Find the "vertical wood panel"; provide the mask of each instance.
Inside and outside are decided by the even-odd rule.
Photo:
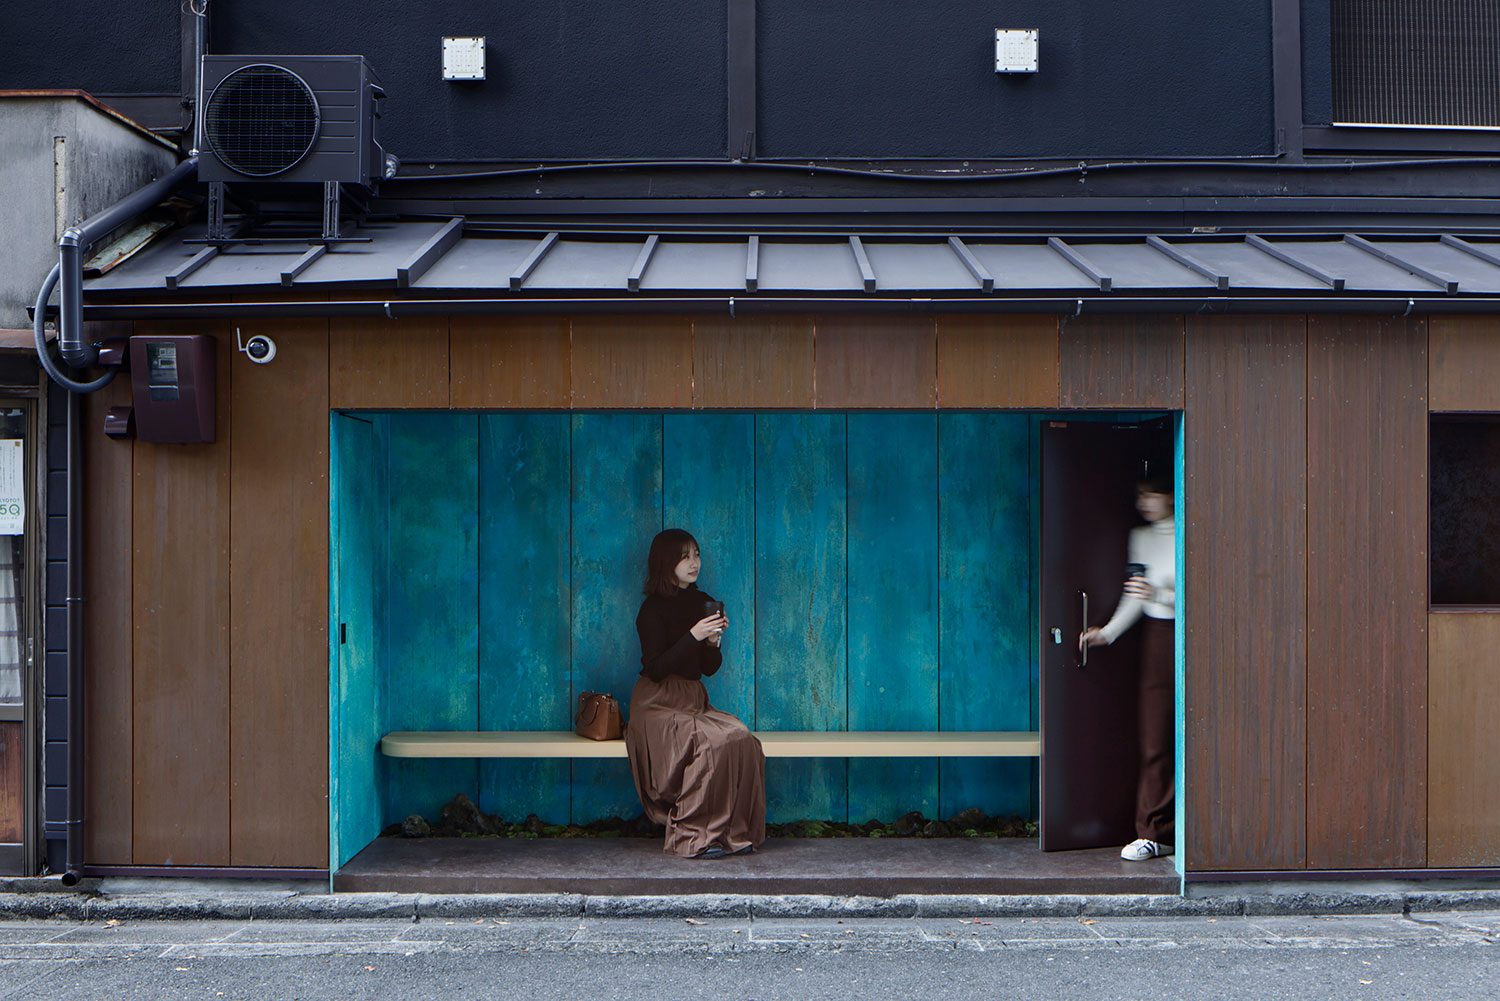
[[[814,403],[814,323],[810,317],[755,317],[742,319],[700,318],[693,322],[694,367],[693,406],[704,408],[811,408]]]
[[[84,700],[86,754],[84,760],[85,826],[85,861],[95,864],[128,864],[132,862],[133,756],[132,637],[132,515],[134,442],[107,439],[102,432],[105,412],[113,405],[128,405],[132,396],[128,378],[117,378],[110,386],[84,398],[82,440],[86,498],[83,514],[84,604]]]
[[[952,315],[936,317],[938,402],[944,408],[1056,408],[1059,403],[1059,322],[1055,316],[995,315]]]
[[[389,544],[388,653],[389,726],[391,730],[472,730],[478,728],[478,511],[477,416],[469,414],[405,413],[389,417]],[[457,793],[478,796],[478,766],[476,760],[393,759],[387,763],[388,782],[387,822],[395,822],[414,812],[434,820],[441,806]]]
[[[330,321],[330,403],[335,408],[447,408],[450,403],[450,373],[448,319],[434,318],[394,320],[359,318],[335,318]]]
[[[1303,317],[1194,318],[1189,321],[1185,429],[1184,533],[1186,774],[1179,782],[1179,796],[1185,796],[1188,870],[1296,869],[1306,864],[1307,506],[1307,324]]]
[[[1030,418],[1023,414],[940,414],[937,485],[939,510],[940,730],[1032,730],[1035,621],[1032,605],[1032,527],[1030,459]],[[1031,815],[1031,787],[1037,764],[1029,759],[942,759],[940,816],[946,818],[972,806],[994,815]]]
[[[1428,864],[1434,867],[1500,866],[1500,740],[1496,740],[1496,722],[1500,717],[1500,672],[1495,664],[1500,643],[1500,616],[1492,613],[1437,613],[1429,615],[1430,739],[1429,783]]]
[[[823,408],[856,407],[902,408],[931,408],[937,404],[937,358],[935,324],[931,318],[872,316],[829,316],[816,319],[815,346],[816,406]]]
[[[567,319],[556,317],[454,317],[449,320],[452,382],[451,405],[455,408],[567,408],[571,402],[570,341]]]
[[[232,865],[326,867],[328,843],[328,685],[321,669],[327,660],[328,494],[328,337],[326,320],[241,323],[242,335],[273,334],[279,347],[274,367],[259,366],[237,351],[233,354],[232,400],[235,432],[231,446],[230,552],[230,840]]]
[[[1451,316],[1435,315],[1428,318],[1430,390],[1429,408],[1434,411],[1500,411],[1500,316]]]
[[[719,672],[705,681],[713,706],[733,714],[754,728],[755,652],[754,505],[755,456],[753,416],[748,414],[667,414],[663,420],[663,526],[684,528],[697,537],[704,560],[700,580],[703,589],[725,603],[729,626],[723,638],[723,664]]]
[[[850,414],[847,419],[848,729],[853,730],[938,730],[938,479],[936,414]],[[938,763],[937,759],[852,759],[849,764],[849,818],[858,823],[875,817],[889,822],[914,809],[932,817],[938,809]]]
[[[692,406],[692,326],[689,318],[673,316],[576,317],[572,322],[572,406],[580,408],[686,408]]]
[[[479,417],[479,728],[487,730],[570,730],[572,717],[568,670],[570,654],[569,475],[569,417],[565,414],[489,414]],[[480,808],[512,820],[534,813],[551,823],[564,823],[569,815],[570,766],[565,759],[480,761]]]
[[[1059,337],[1059,363],[1061,406],[1066,407],[1107,407],[1141,409],[1181,409],[1183,402],[1184,322],[1181,316],[1087,316],[1063,321]]]
[[[1421,321],[1347,317],[1312,317],[1308,327],[1308,868],[1371,868],[1419,866],[1425,864],[1427,745],[1426,535],[1427,467],[1426,336]]]
[[[756,416],[756,724],[766,730],[847,730],[846,565],[846,418],[842,415],[766,414]],[[840,760],[771,759],[766,768],[768,818],[776,823],[805,818],[843,820],[847,817],[847,762]]]
[[[232,332],[213,330],[217,340],[216,444],[139,444],[135,447],[133,518],[133,728],[134,780],[132,861],[137,864],[228,865],[230,860],[229,652],[230,566],[231,361],[235,351]],[[203,324],[153,327],[153,332],[204,332]]]
[[[662,528],[662,419],[660,415],[609,414],[572,416],[572,703],[583,690],[609,692],[626,705],[641,668],[641,650],[633,621],[643,599],[642,590],[650,541]],[[640,814],[640,804],[626,762],[618,760],[573,761],[572,820],[581,823],[613,815],[632,817]]]
[[[24,724],[16,721],[0,722],[0,843],[16,844],[23,841],[25,826],[24,808],[25,792],[25,765]]]

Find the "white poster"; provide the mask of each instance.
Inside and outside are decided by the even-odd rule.
[[[24,441],[20,439],[0,439],[0,535],[24,535],[25,509],[24,452]]]

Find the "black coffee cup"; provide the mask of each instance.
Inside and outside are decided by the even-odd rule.
[[[716,615],[723,614],[725,609],[724,603],[720,601],[706,601],[704,605],[704,617],[710,617]]]
[[[1126,567],[1126,572],[1125,576],[1127,581],[1136,577],[1145,577],[1147,568],[1144,564],[1138,563],[1129,563]]]

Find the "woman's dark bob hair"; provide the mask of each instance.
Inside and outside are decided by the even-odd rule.
[[[1170,497],[1174,496],[1174,477],[1169,474],[1161,474],[1141,479],[1137,484],[1137,491],[1159,494]]]
[[[681,529],[673,528],[658,533],[651,542],[647,562],[647,577],[643,590],[645,594],[669,597],[677,593],[679,589],[674,572],[679,562],[694,549],[699,548],[696,539],[689,533]]]

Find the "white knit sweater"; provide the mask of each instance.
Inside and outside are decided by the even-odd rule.
[[[1143,564],[1146,568],[1146,579],[1154,592],[1153,600],[1144,600],[1123,593],[1113,616],[1101,631],[1108,642],[1112,643],[1143,615],[1153,618],[1169,620],[1175,618],[1175,522],[1169,517],[1159,521],[1132,529],[1128,541],[1128,562]]]

